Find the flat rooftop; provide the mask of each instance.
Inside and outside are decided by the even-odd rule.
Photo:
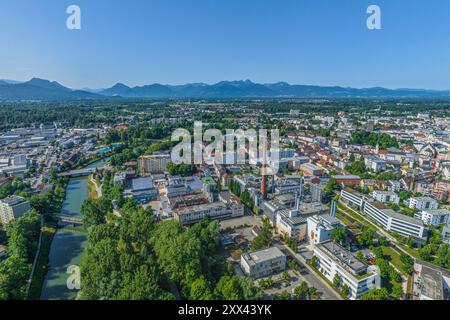
[[[179,215],[181,215],[193,213],[197,212],[206,211],[215,208],[226,208],[226,205],[222,202],[215,202],[211,203],[207,203],[185,207],[177,208],[179,209],[174,209],[174,212]]]
[[[402,214],[395,211],[391,209],[386,209],[381,211],[393,219],[395,219],[403,221],[419,226],[423,226],[423,221],[414,217]]]
[[[373,193],[375,194],[384,195],[395,196],[396,194],[396,193],[392,191],[388,191],[374,190]]]
[[[429,210],[424,210],[428,213],[432,215],[450,215],[450,210],[442,208],[441,209]]]
[[[212,185],[216,185],[216,181],[211,177],[209,176],[205,176],[207,177],[203,177],[201,180],[203,183]]]
[[[436,200],[430,197],[413,197],[410,199],[413,199],[417,201],[426,202],[436,202]]]
[[[312,163],[304,163],[300,166],[305,167],[306,167],[312,170],[322,170],[324,169]]]
[[[249,265],[254,265],[258,263],[261,263],[265,261],[269,261],[278,258],[284,257],[285,256],[278,247],[270,247],[270,248],[252,252],[247,253],[243,255],[244,258]]]
[[[0,203],[7,204],[5,205],[13,206],[17,205],[26,201],[24,198],[16,196],[10,196],[8,197],[1,200],[0,199]]]
[[[306,224],[307,221],[306,218],[301,216],[301,214],[297,216],[290,217],[289,215],[291,210],[284,209],[278,212],[278,213],[282,218],[282,220],[289,224],[291,227],[302,224]]]
[[[154,188],[153,179],[151,178],[137,178],[132,180],[132,190],[136,192],[137,191],[148,190]]]
[[[351,194],[360,198],[364,198],[364,195],[361,193],[351,188],[345,188],[342,190]]]
[[[433,269],[426,266],[422,265],[421,275],[422,279],[421,282],[422,286],[421,291],[421,295],[425,296],[433,300],[444,300],[443,285],[442,273],[438,270]]]
[[[355,175],[337,175],[333,176],[334,179],[339,180],[360,180],[361,178],[359,176]]]
[[[342,247],[333,241],[328,241],[321,244],[316,245],[316,247],[327,254],[331,258],[335,261],[353,274],[358,275],[364,273],[367,269],[368,265],[358,259],[356,255]]]

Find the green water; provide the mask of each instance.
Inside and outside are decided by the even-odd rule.
[[[83,253],[87,240],[86,234],[72,230],[60,229],[57,232],[52,243],[49,259],[50,267],[45,279],[41,294],[41,300],[75,300],[78,290],[69,290],[66,283],[69,276],[67,272],[67,268],[72,265],[79,266],[82,258]]]
[[[79,266],[82,258],[87,239],[86,234],[71,230],[63,229],[59,229],[55,235],[51,246],[49,258],[49,270],[46,276],[41,293],[41,300],[72,300],[76,298],[77,290],[69,290],[66,285],[68,277],[67,268],[72,265]],[[61,215],[76,217],[80,217],[81,207],[83,203],[88,197],[88,187],[87,178],[79,178],[70,180],[66,190],[66,198],[61,209]],[[101,167],[108,161],[105,159],[89,166],[90,168]]]
[[[88,197],[88,186],[86,178],[81,178],[79,179],[72,179],[70,180],[66,190],[66,198],[62,206],[61,211],[61,215],[67,216],[80,217],[81,207],[83,203]]]
[[[49,258],[49,270],[46,276],[41,293],[41,300],[72,300],[76,298],[77,290],[71,290],[67,288],[67,280],[69,276],[66,269],[73,264],[79,267],[87,241],[87,235],[81,232],[64,229],[59,229],[55,235],[51,246]],[[81,207],[83,203],[88,197],[88,188],[87,177],[70,180],[66,190],[66,198],[61,209],[61,215],[76,217],[81,217]],[[107,158],[87,166],[91,168],[103,167],[109,159]]]

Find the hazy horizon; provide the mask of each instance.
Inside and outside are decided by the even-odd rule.
[[[392,90],[406,90],[410,89],[415,90],[443,91],[450,91],[450,85],[449,88],[437,89],[417,87],[418,88],[410,87],[389,87],[381,85],[380,86],[364,87],[336,85],[319,84],[305,83],[292,83],[285,81],[281,80],[272,82],[261,83],[250,79],[236,79],[232,80],[226,79],[215,82],[202,82],[170,83],[155,82],[151,82],[140,84],[130,84],[125,81],[118,81],[104,87],[90,87],[86,86],[76,87],[72,87],[60,81],[53,79],[48,79],[41,77],[37,76],[33,76],[25,80],[12,79],[8,79],[0,77],[0,80],[15,82],[13,84],[24,83],[36,78],[38,79],[47,80],[52,82],[56,82],[70,89],[77,90],[82,90],[86,89],[91,90],[102,90],[110,88],[118,84],[122,84],[127,86],[131,88],[149,85],[157,84],[167,86],[179,86],[193,84],[198,84],[213,85],[222,82],[249,81],[253,83],[258,84],[266,85],[280,83],[287,83],[290,85],[310,86],[329,87],[337,87],[357,89],[365,89],[378,88],[376,87]]]
[[[24,81],[34,77],[56,81],[70,88],[108,88],[119,82],[133,87],[156,83],[166,84],[207,83],[248,79],[256,83],[287,82],[291,84],[369,88],[373,87],[444,90],[450,90],[450,38],[449,2],[444,0],[426,1],[347,0],[345,4],[330,0],[315,1],[297,0],[276,1],[272,0],[222,0],[212,1],[154,0],[150,1],[136,0],[132,6],[117,0],[76,1],[46,0],[32,1],[18,0],[0,4],[0,62],[1,78]],[[371,4],[379,4],[382,14],[382,30],[370,30],[366,28],[367,8]],[[81,7],[81,30],[68,30],[65,25],[68,15],[65,10],[71,3]]]

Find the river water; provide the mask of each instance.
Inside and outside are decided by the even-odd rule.
[[[84,249],[87,243],[87,235],[82,232],[65,229],[59,229],[55,235],[51,246],[49,258],[49,269],[45,278],[41,293],[41,300],[72,300],[76,298],[77,290],[69,290],[67,284],[67,280],[70,276],[67,272],[68,266],[79,266],[83,255]],[[70,180],[66,190],[66,198],[61,209],[61,215],[67,216],[80,217],[81,207],[83,203],[88,197],[88,188],[87,177]],[[90,168],[101,167],[108,161],[106,159],[87,166]]]

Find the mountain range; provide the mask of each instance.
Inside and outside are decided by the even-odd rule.
[[[92,89],[74,90],[64,86],[55,81],[34,78],[25,82],[21,82],[10,80],[0,80],[0,100],[96,100],[125,98],[130,99],[177,99],[188,98],[211,99],[253,99],[276,98],[343,99],[361,98],[370,99],[439,99],[450,100],[450,90],[443,91],[420,89],[388,89],[380,87],[358,89],[354,88],[334,86],[294,85],[283,82],[268,84],[258,84],[249,80],[241,81],[222,81],[214,84],[194,83],[182,85],[165,85],[156,83],[148,85],[131,87],[119,82],[110,88],[102,89]]]

